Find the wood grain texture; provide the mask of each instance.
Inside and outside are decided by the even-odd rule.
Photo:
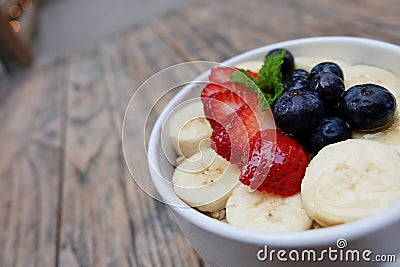
[[[107,85],[104,81],[105,72],[100,49],[96,49],[72,57],[68,63],[68,80],[67,84],[68,96],[68,111],[65,165],[63,193],[62,222],[60,232],[60,251],[59,262],[60,266],[132,266],[130,255],[134,250],[130,238],[129,223],[125,214],[123,192],[118,180],[122,170],[118,152],[120,146],[118,132],[115,130],[110,110],[109,95]]]
[[[0,121],[1,125],[0,138],[0,197],[0,266],[4,267],[13,266],[55,266],[56,247],[58,195],[62,148],[62,117],[64,104],[62,95],[63,81],[62,66],[54,66],[29,73],[26,77],[16,83],[19,87],[3,104],[0,108]]]
[[[396,44],[400,44],[400,25],[399,21],[400,7],[395,0],[385,0],[378,2],[370,0],[354,1],[338,1],[324,0],[320,1],[306,0],[294,1],[296,0],[270,1],[255,0],[245,1],[213,1],[209,0],[193,4],[186,8],[184,12],[172,13],[161,20],[156,26],[171,44],[182,54],[194,60],[201,60],[220,61],[225,60],[239,53],[275,42],[298,38],[317,36],[336,35],[365,37],[390,42]]]
[[[124,161],[121,144],[122,119],[130,97],[145,80],[155,73],[177,63],[196,60],[221,61],[248,50],[279,41],[311,36],[332,35],[358,36],[382,40],[396,44],[400,44],[400,6],[396,0],[317,1],[309,0],[246,0],[217,1],[205,0],[191,3],[139,27],[136,27],[52,64],[0,82],[0,266],[63,266],[81,267],[92,266],[208,266],[197,255],[177,227],[165,205],[154,200],[139,187],[130,176]],[[133,158],[144,167],[135,169],[135,175],[149,180],[146,155],[137,152]],[[139,147],[144,141],[134,126],[128,131],[132,149]],[[152,104],[153,93],[150,89],[143,95],[142,108]],[[149,127],[154,120],[168,99],[163,99],[155,109]],[[148,114],[137,112],[140,118]]]
[[[170,218],[164,205],[154,200],[136,186],[126,169],[122,155],[121,138],[121,126],[124,112],[134,88],[155,71],[163,68],[178,58],[175,52],[157,35],[148,28],[136,32],[117,42],[105,43],[96,49],[72,58],[69,65],[68,86],[69,96],[66,147],[66,159],[60,247],[60,266],[195,266],[199,264],[198,258]],[[168,61],[161,60],[161,54],[172,56]],[[140,159],[145,167],[145,160],[141,154]],[[121,51],[130,53],[125,56]],[[175,242],[178,246],[169,246]],[[145,105],[152,104],[146,101]],[[143,175],[148,175],[144,170]],[[131,70],[133,75],[129,76]]]
[[[124,181],[126,184],[127,196],[127,205],[129,212],[130,220],[134,226],[134,230],[138,235],[136,241],[136,245],[138,249],[139,260],[139,264],[145,266],[201,266],[206,264],[196,255],[171,218],[165,205],[157,201],[155,201],[148,195],[136,186],[132,186],[132,180],[125,177]],[[128,52],[123,56],[127,58],[128,69],[133,74],[128,76],[134,91],[147,78],[156,72],[174,64],[184,61],[167,43],[164,38],[151,29],[146,28],[135,32],[129,35],[122,43],[123,51]],[[134,174],[150,179],[147,169],[147,159],[143,160],[143,156],[138,153],[134,158],[139,162],[143,162],[144,168],[136,170]],[[134,137],[139,134],[132,131],[132,136],[124,136],[133,139],[135,146],[139,147],[144,140]],[[145,102],[144,106],[152,105],[152,102]],[[154,98],[149,95],[145,98],[149,100]],[[142,66],[148,66],[151,67],[147,70]],[[124,99],[120,99],[121,104]]]

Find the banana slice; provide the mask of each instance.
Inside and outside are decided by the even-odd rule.
[[[248,61],[240,63],[234,66],[237,68],[239,68],[252,71],[258,73],[259,70],[263,64],[263,62],[261,61]]]
[[[191,157],[183,161],[175,170],[172,178],[172,182],[176,193],[185,203],[202,211],[214,212],[225,208],[226,202],[232,190],[239,182],[240,171],[236,165],[233,165],[218,155],[210,147],[197,153]]]
[[[210,141],[209,139],[212,133],[212,130],[210,125],[204,114],[202,102],[200,101],[195,101],[182,108],[176,110],[169,119],[169,136],[175,150],[178,154],[187,158],[202,150],[200,149],[210,147]]]
[[[380,85],[386,88],[395,95],[398,105],[398,110],[392,124],[387,128],[372,132],[367,133],[363,132],[357,132],[353,131],[352,136],[358,139],[366,139],[380,142],[390,146],[400,152],[400,118],[399,114],[400,110],[400,77],[389,71],[375,67],[366,65],[357,65],[344,68],[347,78],[345,81],[346,89],[347,89],[356,84],[371,83]]]
[[[346,74],[347,78],[345,81],[344,80],[346,89],[350,88],[350,87],[358,84],[371,83],[377,84],[382,86],[386,88],[394,94],[398,99],[400,96],[400,77],[392,72],[380,68],[367,65],[355,65],[353,66],[349,66],[344,68],[343,70]]]
[[[300,194],[285,198],[272,194],[257,191],[253,192],[250,192],[248,186],[242,185],[235,188],[230,196],[226,205],[226,214],[227,222],[233,225],[259,230],[264,230],[268,231],[281,232],[298,231],[310,229],[313,221],[307,214],[302,205]]]
[[[308,214],[319,224],[324,227],[346,223],[374,214],[400,201],[400,154],[388,146],[378,142],[358,139],[351,139],[324,147],[313,159],[306,170],[306,174],[302,181],[301,194],[303,204]]]

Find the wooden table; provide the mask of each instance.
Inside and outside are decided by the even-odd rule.
[[[279,41],[303,37],[325,35],[339,35],[367,37],[400,44],[400,6],[397,0],[324,1],[304,0],[250,0],[217,1],[207,0],[192,2],[178,10],[123,33],[44,67],[36,68],[19,76],[0,81],[1,102],[0,117],[0,266],[41,266],[208,266],[197,255],[177,228],[164,205],[147,196],[131,179],[124,162],[121,146],[121,126],[123,114],[132,93],[146,78],[165,67],[178,63],[195,60],[221,61],[244,51]],[[143,155],[143,167],[147,164]]]

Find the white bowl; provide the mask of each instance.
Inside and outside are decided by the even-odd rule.
[[[325,253],[322,259],[314,261],[280,261],[275,251],[273,259],[269,258],[264,262],[259,260],[257,256],[265,256],[262,250],[267,246],[267,251],[284,249],[288,253],[295,249],[306,256],[305,249],[315,249],[317,257],[325,249],[337,249],[338,257],[341,250],[337,245],[337,241],[344,238],[347,242],[347,247],[342,249],[343,254],[350,249],[357,249],[360,254],[360,262],[353,263],[365,267],[367,263],[362,259],[363,251],[368,250],[372,251],[371,258],[378,254],[400,254],[400,204],[394,206],[387,210],[361,220],[337,226],[320,229],[289,233],[277,233],[247,229],[231,225],[208,217],[184,204],[175,194],[170,183],[164,179],[172,176],[173,168],[167,161],[163,154],[161,146],[161,128],[170,110],[179,103],[194,96],[190,86],[186,86],[176,95],[163,111],[155,124],[149,141],[148,152],[150,172],[154,183],[159,193],[166,203],[173,203],[177,205],[169,205],[181,230],[194,248],[206,261],[214,265],[225,266],[288,266],[304,265],[309,266],[335,266],[347,264],[339,259],[332,261]],[[265,54],[273,48],[285,48],[291,51],[294,56],[329,57],[345,60],[351,64],[367,64],[386,69],[400,75],[400,47],[395,45],[369,39],[349,37],[318,37],[293,40],[273,44],[253,50],[231,58],[223,63],[231,66],[249,60],[262,60]],[[203,80],[208,76],[205,72],[198,80]],[[376,261],[371,263],[371,265],[379,265]],[[173,146],[165,142],[163,146]]]

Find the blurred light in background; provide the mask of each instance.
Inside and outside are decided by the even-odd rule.
[[[16,19],[21,16],[22,10],[25,11],[29,10],[32,6],[32,0],[20,0],[20,1],[19,5],[15,4],[10,6],[9,9],[9,13],[10,17],[14,20],[9,21],[9,23],[11,27],[15,32],[19,32],[21,28],[21,23]]]
[[[21,27],[19,22],[14,20],[10,21],[9,23],[11,27],[15,32],[19,32],[20,31],[20,27]]]
[[[32,0],[21,0],[20,3],[21,8],[24,10],[29,10],[32,6]]]
[[[19,6],[17,5],[11,5],[9,8],[9,14],[12,18],[16,18],[20,16],[21,12],[21,10]]]

